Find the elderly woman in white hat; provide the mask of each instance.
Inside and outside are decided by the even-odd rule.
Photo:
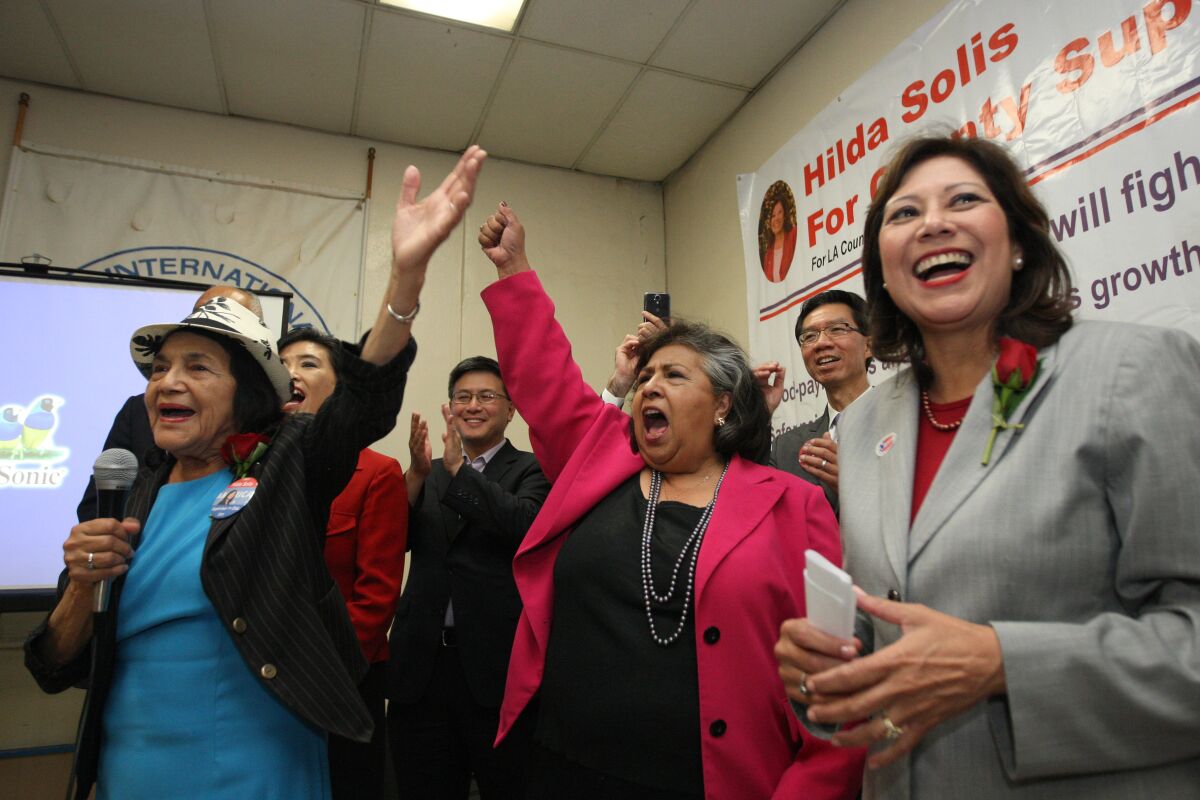
[[[44,689],[55,692],[90,679],[77,745],[73,796],[86,799],[94,783],[102,798],[328,798],[327,732],[365,741],[373,726],[355,685],[365,665],[340,594],[323,563],[322,546],[330,503],[351,476],[360,450],[392,428],[416,347],[409,334],[428,260],[468,207],[485,153],[472,146],[437,190],[418,203],[419,173],[409,166],[393,227],[393,264],[379,316],[360,352],[346,344],[338,389],[317,414],[281,415],[280,407],[291,396],[290,377],[271,346],[271,334],[253,314],[222,297],[206,303],[178,324],[145,326],[134,334],[130,352],[148,381],[146,400],[156,444],[165,453],[158,463],[144,465],[129,499],[126,520],[98,519],[75,526],[65,544],[59,603],[26,643],[27,665]],[[114,578],[109,611],[92,616],[94,584]]]

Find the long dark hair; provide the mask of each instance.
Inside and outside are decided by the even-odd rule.
[[[933,375],[925,360],[925,348],[918,328],[895,304],[883,286],[883,272],[879,243],[885,207],[913,167],[938,156],[956,157],[978,171],[1005,214],[1010,234],[1020,249],[1025,264],[1022,269],[1014,273],[1009,300],[996,321],[996,335],[1006,335],[1041,348],[1054,343],[1071,327],[1071,280],[1068,265],[1049,233],[1049,216],[1030,189],[1021,170],[1004,148],[986,139],[928,135],[907,140],[893,156],[873,198],[865,220],[863,274],[870,320],[871,347],[873,356],[886,363],[911,363],[921,383],[928,384]]]

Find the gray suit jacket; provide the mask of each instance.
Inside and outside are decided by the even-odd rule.
[[[988,467],[980,461],[991,427],[991,376],[980,385],[920,511],[909,527],[919,409],[918,386],[907,370],[854,403],[840,438],[842,525],[848,571],[865,591],[880,596],[895,588],[905,601],[920,603],[971,622],[993,625],[1002,647],[1008,694],[980,704],[930,732],[910,756],[866,776],[866,798],[1121,798],[1195,797],[1200,790],[1200,472],[1200,344],[1180,331],[1129,325],[1082,322],[1041,354],[1041,374],[1012,419],[1026,428],[1000,433]],[[896,642],[896,627],[875,621],[876,648]]]
[[[838,496],[813,475],[802,467],[799,461],[800,448],[809,440],[825,435],[829,429],[830,420],[828,406],[825,411],[819,418],[791,429],[776,437],[772,444],[769,461],[769,465],[795,475],[821,488],[834,511],[835,515],[839,513]]]

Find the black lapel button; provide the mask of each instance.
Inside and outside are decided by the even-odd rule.
[[[721,737],[726,733],[727,725],[725,721],[721,719],[717,719],[709,726],[710,734],[715,737]]]
[[[715,626],[710,626],[703,632],[703,638],[706,643],[711,645],[717,643],[720,638],[720,630]]]
[[[900,602],[901,600],[901,596],[897,589],[889,589],[887,593],[887,599],[891,601]]]

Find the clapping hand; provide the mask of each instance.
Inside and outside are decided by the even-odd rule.
[[[443,404],[441,410],[446,426],[446,430],[442,437],[444,449],[443,462],[448,472],[452,477],[456,475],[459,469],[464,464],[464,455],[461,437],[454,423],[455,417],[449,404]]]
[[[799,458],[801,467],[826,485],[836,495],[839,488],[838,445],[827,435],[807,441],[802,447]]]

